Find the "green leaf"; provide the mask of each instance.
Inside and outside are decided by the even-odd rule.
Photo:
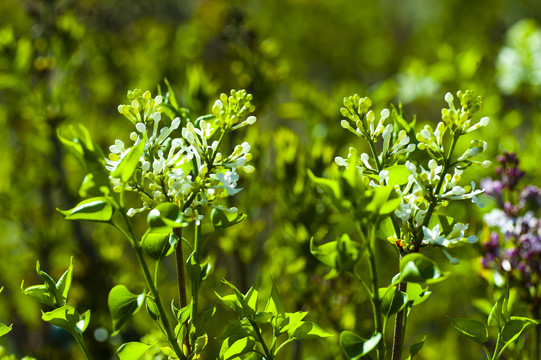
[[[174,228],[185,227],[190,224],[183,219],[182,211],[178,205],[174,203],[162,203],[155,208],[150,211],[147,217],[147,222],[150,228],[159,228],[163,227]]]
[[[198,331],[203,331],[207,322],[213,317],[216,312],[216,307],[213,307],[213,308],[205,310],[202,315],[202,319],[199,328],[200,330]]]
[[[269,312],[273,314],[274,316],[278,317],[284,317],[285,315],[285,309],[280,296],[277,288],[276,285],[272,279],[272,284],[273,284],[270,297],[269,298],[264,310],[265,312]]]
[[[433,283],[441,281],[445,278],[445,276],[433,261],[420,253],[412,253],[403,257],[400,262],[400,271],[401,281],[405,282],[422,283]]]
[[[416,283],[409,283],[407,287],[406,293],[408,297],[408,301],[411,305],[412,306],[416,306],[422,303],[427,300],[430,296],[431,292],[427,290],[429,288],[424,288],[420,285]]]
[[[345,210],[345,203],[343,198],[342,200],[342,194],[339,183],[338,181],[324,178],[320,178],[315,176],[309,168],[307,172],[312,182],[322,189],[324,193],[328,196],[333,204],[340,210]]]
[[[403,292],[398,290],[398,287],[395,287],[394,291],[387,291],[387,288],[380,288],[380,295],[384,295],[381,300],[381,309],[383,313],[387,317],[397,313],[404,308],[407,302],[408,302],[408,298],[407,294]]]
[[[170,243],[171,229],[172,228],[164,227],[155,228],[149,227],[145,233],[142,238],[142,248],[144,253],[151,258],[155,260],[161,260],[167,256],[171,247]]]
[[[255,284],[250,288],[244,297],[244,302],[243,300],[245,310],[248,310],[247,315],[251,316],[254,315],[257,310],[258,301],[259,297],[259,293],[258,289],[259,285],[259,279],[257,279]]]
[[[386,215],[392,213],[400,204],[401,200],[397,197],[393,187],[389,186],[381,186],[366,192],[371,196],[371,200],[366,206],[365,210],[375,214]],[[390,198],[392,194],[395,198]]]
[[[81,124],[76,125],[70,125],[66,127],[59,128],[57,131],[57,135],[59,139],[66,148],[76,159],[86,171],[98,175],[98,178],[103,179],[102,175],[106,173],[104,157],[98,146],[95,146],[88,130]]]
[[[409,350],[410,352],[410,358],[413,359],[421,350],[426,340],[426,335],[425,335],[422,340],[410,346]]]
[[[145,297],[144,293],[137,295],[132,293],[123,285],[117,285],[111,289],[108,298],[108,304],[113,320],[113,336],[117,334],[122,326],[135,314],[142,304]]]
[[[384,169],[389,171],[389,175],[388,186],[394,188],[395,185],[399,185],[399,186],[407,184],[410,173],[411,174],[405,165],[394,165]]]
[[[146,141],[146,134],[138,144],[130,148],[126,155],[119,162],[114,170],[111,174],[112,177],[119,178],[124,183],[128,182],[134,173],[139,163],[140,159],[143,154]]]
[[[224,353],[219,355],[225,360],[231,359],[252,351],[255,345],[255,341],[249,337],[244,337],[234,342]]]
[[[514,342],[516,340],[526,331],[530,329],[535,327],[540,322],[529,318],[521,317],[511,317],[509,321],[505,325],[501,333],[503,340],[508,343]]]
[[[25,289],[23,288],[24,284],[24,280],[21,285],[21,289],[23,294],[32,298],[36,300],[41,303],[54,308],[55,302],[54,296],[51,293],[46,285],[37,285],[31,286]]]
[[[151,347],[150,345],[138,342],[130,342],[121,345],[116,352],[119,360],[136,360],[142,357],[147,350]]]
[[[73,264],[73,257],[71,257],[70,260],[70,264],[68,268],[61,277],[56,284],[56,288],[57,290],[62,296],[66,304],[69,300],[69,297],[70,293],[72,280]]]
[[[67,220],[85,220],[101,222],[108,222],[112,219],[113,213],[113,207],[106,197],[94,197],[81,202],[73,208],[68,210],[63,210],[57,209]]]
[[[87,310],[85,313],[80,316],[80,319],[76,326],[80,331],[82,333],[85,331],[88,326],[90,322],[90,318],[91,314],[90,310]]]
[[[40,269],[40,265],[39,261],[36,261],[36,271],[41,278],[42,278],[47,289],[53,298],[55,306],[65,306],[65,300],[62,295],[60,291],[58,291],[56,287],[56,283],[50,275]]]
[[[166,85],[167,89],[166,98],[166,102],[170,104],[174,109],[178,109],[178,105],[175,92],[174,91],[171,85],[168,80],[168,79],[165,78],[164,81]]]
[[[507,288],[493,307],[489,315],[488,320],[488,326],[497,327],[501,331],[510,319],[510,315],[508,309],[507,302],[508,304],[509,292]]]
[[[156,304],[152,298],[147,296],[146,299],[146,308],[149,315],[155,321],[159,319],[161,315],[160,315]]]
[[[470,319],[462,319],[452,319],[452,323],[455,328],[476,342],[480,344],[485,344],[488,340],[488,330],[486,326],[482,323],[476,320]]]
[[[322,329],[316,324],[312,322],[303,322],[301,325],[295,328],[292,338],[295,339],[302,340],[322,338],[332,336]]]
[[[350,331],[343,331],[340,335],[339,342],[342,350],[345,354],[349,360],[355,360],[359,359],[374,349],[377,345],[381,339],[381,333],[377,333],[369,339],[365,340],[360,337],[354,333]]]
[[[68,306],[62,306],[52,311],[43,313],[42,316],[42,320],[59,327],[71,333],[73,333],[77,324],[80,320],[79,314],[74,307]]]
[[[224,229],[239,223],[246,219],[247,215],[239,212],[231,214],[216,208],[213,208],[211,215],[211,220],[215,229]]]
[[[12,330],[12,325],[8,326],[2,323],[0,323],[0,337],[4,336]]]
[[[287,332],[291,332],[290,335],[293,335],[293,333],[297,327],[301,325],[304,318],[308,313],[309,312],[298,311],[294,313],[287,313],[285,318],[280,325],[279,332],[282,333]]]
[[[363,246],[360,244],[351,240],[347,234],[343,234],[338,240],[317,246],[314,243],[313,238],[311,239],[310,248],[311,253],[321,262],[335,270],[328,277],[334,276],[346,271],[353,271],[354,266],[363,257]]]

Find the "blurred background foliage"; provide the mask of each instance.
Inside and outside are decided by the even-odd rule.
[[[111,327],[106,300],[110,287],[121,282],[134,289],[143,287],[132,253],[121,238],[107,226],[65,221],[55,209],[73,207],[84,172],[61,146],[56,134],[70,124],[83,123],[104,150],[117,138],[127,138],[129,125],[117,112],[117,105],[125,102],[128,88],[155,89],[167,77],[180,97],[179,102],[197,114],[207,113],[220,92],[243,88],[254,94],[258,123],[244,134],[253,149],[256,172],[247,177],[234,205],[249,215],[247,220],[216,237],[209,255],[215,271],[203,289],[206,308],[217,304],[213,291],[227,292],[220,280],[223,276],[245,291],[259,275],[265,288],[273,277],[290,311],[309,310],[309,318],[333,334],[348,329],[365,336],[372,317],[363,290],[352,286],[348,277],[325,280],[327,269],[309,254],[309,238],[322,241],[353,230],[350,220],[337,213],[307,178],[307,168],[319,176],[336,175],[335,156],[344,156],[353,139],[339,126],[341,98],[354,93],[373,98],[376,110],[402,101],[405,116],[421,124],[438,122],[445,92],[470,89],[484,98],[483,116],[491,117],[491,125],[480,131],[488,143],[487,158],[492,159],[503,150],[518,152],[528,179],[535,183],[541,174],[538,157],[541,152],[541,2],[533,0],[350,1],[346,0],[129,1],[125,0],[1,0],[0,9],[0,285],[6,286],[0,298],[0,321],[14,324],[12,332],[1,339],[0,357],[18,358],[27,355],[40,359],[81,358],[70,336],[41,322],[39,307],[20,293],[21,280],[27,285],[38,283],[34,260],[55,277],[65,270],[73,254],[76,273],[72,299],[79,309],[93,311],[87,337],[97,359],[111,359],[119,342],[160,335],[149,333],[147,316],[142,311],[119,337],[110,337]],[[461,264],[452,268],[438,253],[429,254],[453,272],[450,279],[433,287],[434,293],[421,312],[415,310],[408,325],[407,347],[427,333],[427,342],[418,359],[472,359],[482,357],[475,343],[466,342],[444,316],[484,318],[485,303],[474,299],[486,297],[492,302],[493,285],[479,274],[480,247],[457,250]],[[340,355],[336,337],[302,345],[293,344],[284,359],[337,359]],[[380,266],[387,279],[397,272],[396,253],[382,241]],[[481,213],[470,207],[451,209],[457,218],[469,218],[474,232],[482,232]],[[168,295],[175,297],[173,263],[162,280]],[[218,324],[225,325],[233,317],[225,308],[218,308]],[[493,169],[477,171],[477,177],[490,176]],[[211,355],[220,345],[215,339],[210,344]],[[217,325],[211,339],[219,336],[223,328]]]

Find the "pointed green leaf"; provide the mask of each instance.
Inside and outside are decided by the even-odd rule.
[[[426,340],[426,335],[425,335],[422,340],[410,346],[409,350],[410,352],[410,358],[413,359],[421,350]]]
[[[65,302],[61,292],[56,288],[56,283],[50,275],[40,269],[40,265],[39,261],[36,261],[36,271],[43,280],[46,287],[54,300],[54,304],[58,306],[64,306]]]
[[[251,316],[252,315],[257,311],[257,308],[259,296],[258,286],[259,284],[259,280],[256,280],[256,284],[250,288],[244,297],[244,302],[243,300],[245,310],[249,311],[248,312],[247,315]]]
[[[318,246],[314,244],[313,238],[311,239],[310,248],[311,253],[321,262],[335,270],[337,274],[347,271],[352,271],[356,263],[362,258],[363,252],[363,246],[360,244],[351,240],[347,234],[343,234],[337,241],[332,241],[328,243]]]
[[[56,288],[60,293],[62,296],[66,304],[69,300],[69,297],[70,293],[72,280],[73,264],[73,257],[71,257],[70,260],[70,264],[68,268],[61,277],[56,284]]]
[[[381,299],[381,309],[383,313],[387,317],[397,313],[404,308],[408,300],[407,294],[401,291],[400,292],[396,286],[395,289],[390,291],[385,291],[388,289],[384,288],[380,289],[381,294],[379,295],[383,295]],[[384,290],[383,293],[381,290]]]
[[[400,267],[401,281],[405,282],[424,283],[434,283],[443,280],[445,276],[433,261],[420,253],[412,253],[403,257],[400,262]]]
[[[273,284],[270,297],[269,298],[265,308],[264,311],[272,313],[275,316],[285,317],[285,309],[280,296],[277,288],[276,285],[272,279],[272,284]]]
[[[152,228],[158,228],[165,227],[174,228],[185,227],[190,224],[183,219],[182,211],[178,205],[174,203],[162,203],[155,208],[150,211],[147,217],[147,221],[148,225]]]
[[[80,319],[76,326],[80,331],[82,333],[85,331],[89,324],[90,320],[91,313],[88,309],[85,313],[80,316]]]
[[[23,288],[24,282],[21,285],[21,289],[23,294],[32,298],[43,304],[47,305],[54,308],[55,302],[54,296],[51,293],[46,285],[37,285],[31,286],[27,288]]]
[[[280,325],[279,329],[280,333],[289,332],[290,332],[290,335],[293,335],[293,331],[304,322],[301,321],[307,316],[308,312],[297,311],[299,312],[291,313],[286,313],[286,316],[284,320]]]
[[[116,352],[119,360],[136,360],[142,357],[147,350],[151,347],[150,345],[138,342],[130,342],[121,345]]]
[[[113,213],[113,207],[106,197],[95,197],[83,201],[73,208],[68,210],[61,210],[57,209],[67,220],[84,220],[102,222],[108,222],[112,219]]]
[[[485,344],[488,340],[488,330],[486,326],[482,323],[476,320],[470,319],[452,319],[452,323],[455,328],[476,342],[480,344]]]
[[[43,313],[42,316],[42,320],[59,327],[71,333],[73,333],[77,324],[80,320],[79,314],[74,307],[68,306],[62,306],[52,311]]]
[[[143,303],[145,295],[144,293],[137,295],[132,293],[123,285],[117,285],[111,289],[108,298],[108,304],[113,320],[113,336],[117,334],[121,328],[137,311]]]
[[[308,321],[309,322],[304,322],[299,326],[295,328],[292,338],[300,340],[314,339],[327,337],[332,336],[322,329],[316,324],[312,322]]]
[[[370,202],[366,205],[365,210],[375,214],[386,215],[392,213],[399,205],[401,200],[397,197],[393,187],[389,186],[383,186],[374,188],[367,192],[367,195],[371,196]],[[390,199],[391,195],[395,197]]]
[[[12,325],[8,326],[2,323],[0,323],[0,337],[4,336],[12,330]]]
[[[341,349],[345,354],[349,360],[355,360],[359,359],[374,349],[377,345],[381,339],[381,334],[377,333],[369,339],[365,340],[360,337],[354,333],[350,331],[343,331],[340,335],[339,341]]]
[[[505,325],[503,329],[501,334],[504,341],[508,343],[511,343],[518,339],[524,332],[530,329],[535,327],[540,322],[529,318],[521,317],[511,317],[509,321]]]
[[[160,318],[160,315],[156,304],[152,298],[148,296],[146,298],[146,308],[148,313],[152,319],[156,321],[157,320]]]
[[[245,337],[236,341],[224,352],[222,356],[224,360],[232,359],[248,352],[252,351],[255,345],[255,341],[249,337]]]
[[[489,315],[488,320],[488,326],[497,327],[501,331],[510,319],[507,303],[508,303],[509,292],[507,288],[493,307]]]
[[[214,208],[211,213],[211,220],[215,229],[224,229],[239,223],[246,219],[247,215],[242,213],[238,212],[231,214],[219,209]]]
[[[324,178],[320,178],[315,176],[309,168],[307,171],[309,176],[313,183],[317,185],[329,197],[331,201],[339,210],[345,210],[344,201],[342,198],[342,194],[339,183],[338,181]]]
[[[133,175],[136,169],[143,154],[146,141],[146,134],[139,142],[138,144],[131,147],[127,153],[119,162],[116,167],[111,174],[112,177],[119,178],[124,183],[129,181]]]

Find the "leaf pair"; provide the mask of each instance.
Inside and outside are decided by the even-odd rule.
[[[528,330],[535,327],[540,321],[524,317],[511,316],[508,307],[509,292],[507,288],[494,305],[488,317],[486,325],[479,321],[472,319],[464,319],[462,318],[452,319],[453,326],[459,331],[464,334],[477,343],[482,345],[487,354],[487,358],[490,358],[488,351],[484,344],[489,341],[488,327],[494,327],[498,329],[498,345],[502,339],[504,344],[500,349],[494,348],[494,354],[497,354],[496,360],[500,357],[506,347],[515,341]]]
[[[313,322],[303,320],[307,313],[303,312],[287,313],[274,282],[270,295],[263,311],[258,311],[258,283],[251,287],[246,294],[242,294],[236,287],[227,281],[222,281],[232,289],[235,294],[223,296],[217,295],[222,302],[231,308],[237,313],[238,319],[230,323],[222,337],[223,341],[220,353],[220,359],[227,360],[249,353],[264,353],[267,358],[273,359],[276,355],[286,344],[295,340],[306,340],[331,336]],[[272,346],[268,347],[261,332],[263,328],[268,326],[272,327]],[[282,335],[287,335],[287,339],[277,346],[277,338]]]

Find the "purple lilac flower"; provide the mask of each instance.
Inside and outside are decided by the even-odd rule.
[[[496,199],[498,207],[484,216],[484,220],[488,227],[493,229],[489,238],[483,244],[484,257],[480,260],[483,267],[496,269],[500,272],[510,274],[514,281],[520,283],[526,290],[538,287],[541,283],[541,222],[534,211],[541,209],[541,189],[532,185],[528,185],[519,190],[517,187],[524,174],[518,167],[519,160],[514,153],[505,153],[497,158],[502,167],[496,169],[499,180],[484,179],[481,185],[486,189],[486,193]]]

